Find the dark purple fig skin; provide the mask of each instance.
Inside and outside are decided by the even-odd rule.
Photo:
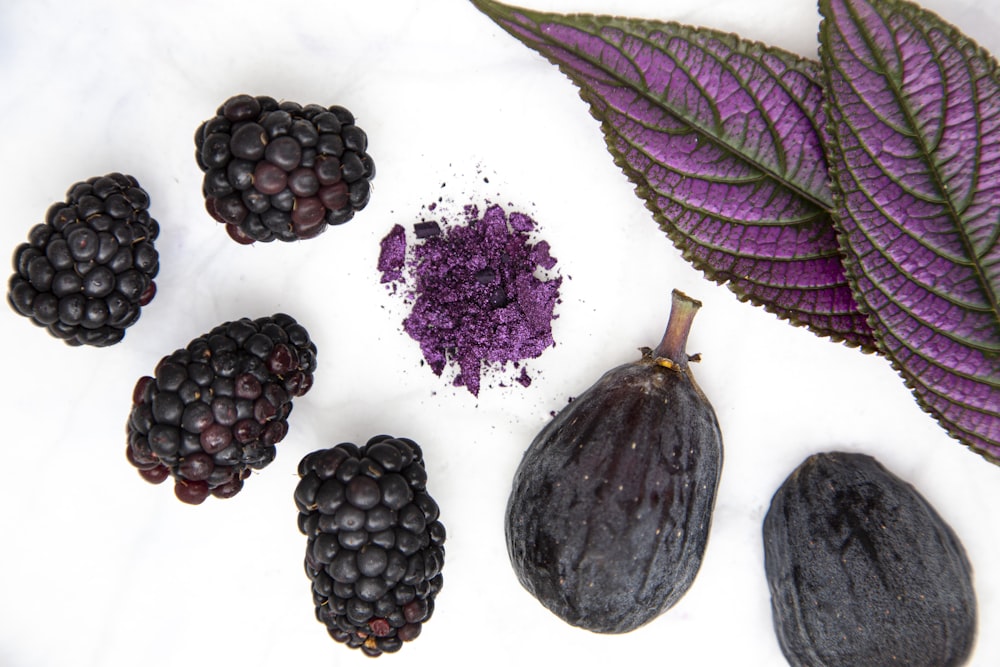
[[[668,326],[668,335],[680,336],[670,359],[662,356],[663,344],[656,351],[644,350],[641,360],[610,370],[564,409],[534,439],[517,469],[506,513],[506,539],[511,562],[521,584],[546,607],[569,624],[600,633],[626,633],[650,621],[674,605],[690,587],[700,567],[707,542],[723,457],[721,432],[712,406],[693,381],[683,348],[693,309],[680,332]]]
[[[976,634],[977,606],[969,560],[956,534],[913,486],[894,475],[872,457],[861,454],[836,452],[812,455],[793,472],[774,495],[763,525],[765,569],[771,595],[774,626],[781,649],[791,667],[856,667],[862,665],[907,665],[911,667],[952,667],[965,664],[973,648]]]

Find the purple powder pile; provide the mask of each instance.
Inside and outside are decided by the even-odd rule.
[[[480,218],[477,206],[465,206],[465,224],[449,225],[427,220],[414,225],[414,241],[408,245],[405,228],[397,224],[382,240],[378,268],[388,288],[403,292],[411,311],[403,322],[404,330],[419,344],[426,361],[435,374],[441,375],[446,366],[455,365],[458,371],[453,383],[478,396],[483,372],[502,373],[510,366],[521,371],[515,380],[526,386],[532,381],[521,361],[537,357],[553,343],[552,323],[562,277],[539,277],[557,264],[545,241],[531,242],[530,235],[536,224],[525,214],[513,212],[508,216],[500,205],[491,205]]]

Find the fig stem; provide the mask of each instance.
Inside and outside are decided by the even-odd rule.
[[[681,370],[687,369],[689,358],[686,352],[686,346],[693,319],[695,315],[702,305],[700,301],[692,298],[675,288],[672,292],[672,303],[669,317],[665,332],[660,342],[653,352],[654,358],[668,360]]]

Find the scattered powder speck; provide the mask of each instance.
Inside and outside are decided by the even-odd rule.
[[[490,205],[480,217],[478,207],[471,205],[464,208],[464,222],[450,225],[445,219],[415,223],[411,241],[407,244],[407,231],[398,224],[382,239],[378,268],[387,287],[404,295],[410,310],[402,328],[419,344],[426,362],[437,376],[450,366],[456,367],[455,384],[478,396],[484,372],[500,376],[515,370],[510,380],[527,387],[532,380],[522,361],[536,357],[553,344],[552,327],[562,277],[547,275],[557,266],[548,243],[530,239],[536,223],[527,215],[517,212],[506,213],[500,205]]]

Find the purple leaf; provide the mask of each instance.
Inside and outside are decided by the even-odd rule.
[[[855,302],[845,275],[831,212],[834,206],[817,122],[822,118],[822,94],[817,66],[788,53],[720,32],[660,22],[602,16],[545,14],[482,0],[472,2],[517,39],[545,56],[571,78],[601,124],[610,151],[664,230],[689,261],[715,281],[727,284],[738,296],[821,335],[870,350],[875,347],[871,329]]]
[[[837,199],[836,223],[842,228],[848,274],[863,309],[871,314],[879,345],[915,393],[918,402],[954,436],[995,462],[1000,461],[1000,172],[1000,80],[995,59],[937,16],[902,0],[822,0],[821,52],[827,84],[831,167],[841,194]]]

